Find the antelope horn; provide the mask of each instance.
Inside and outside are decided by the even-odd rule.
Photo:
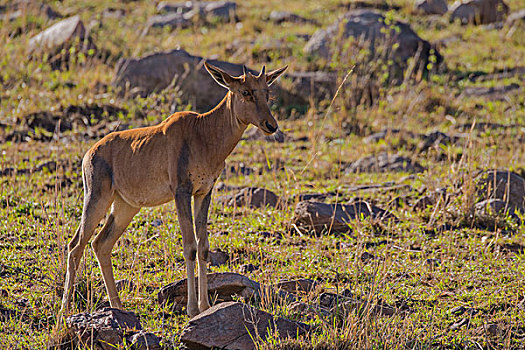
[[[265,76],[265,65],[263,65],[263,66],[260,73],[258,77],[259,78],[263,76]]]

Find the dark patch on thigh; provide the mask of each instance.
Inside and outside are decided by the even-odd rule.
[[[190,180],[188,172],[189,166],[189,160],[190,152],[188,144],[184,141],[180,150],[179,156],[177,160],[177,178],[179,185],[184,184],[190,184]]]
[[[90,188],[93,195],[97,197],[101,196],[103,192],[108,191],[111,189],[113,182],[113,171],[111,166],[104,158],[97,155],[94,155],[90,160],[89,166],[91,170],[90,174],[85,173],[85,169],[83,169],[84,186]]]
[[[202,256],[203,260],[207,261],[208,259],[209,254],[209,250],[207,249],[206,249],[202,252]]]
[[[197,250],[194,249],[190,251],[189,259],[192,261],[195,261],[196,260]]]

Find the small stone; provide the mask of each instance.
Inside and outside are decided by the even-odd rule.
[[[249,264],[245,264],[240,267],[240,273],[244,274],[249,273],[250,273],[259,269],[259,266],[255,265],[251,263],[247,263]]]
[[[213,348],[247,350],[253,350],[257,348],[255,342],[264,341],[270,332],[276,335],[281,339],[288,338],[294,338],[304,334],[309,330],[309,325],[281,318],[239,302],[228,302],[216,305],[190,320],[187,326],[182,330],[181,339],[188,349],[202,349]]]
[[[227,263],[229,259],[229,254],[219,249],[215,251],[210,251],[208,257],[208,261],[210,264],[210,266],[214,266],[216,267],[221,266]]]

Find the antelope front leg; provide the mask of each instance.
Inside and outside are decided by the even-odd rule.
[[[211,201],[211,195],[212,189],[210,192],[203,196],[195,196],[194,199],[195,224],[197,241],[199,273],[198,277],[199,287],[199,309],[201,313],[211,307],[210,306],[208,298],[207,275],[207,263],[209,250],[209,246],[207,228],[207,222],[209,206]]]
[[[177,189],[175,195],[175,199],[179,223],[181,228],[183,243],[183,254],[186,262],[187,276],[188,295],[187,312],[190,317],[196,316],[199,312],[196,293],[195,282],[195,263],[197,252],[197,248],[193,226],[191,207],[191,191],[185,188],[181,189]]]

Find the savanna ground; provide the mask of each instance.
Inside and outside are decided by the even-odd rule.
[[[385,3],[400,6],[391,16],[409,23],[421,37],[434,43],[446,38],[456,38],[439,48],[446,67],[422,82],[381,87],[380,99],[376,105],[347,108],[340,99],[298,107],[296,112],[275,108],[280,127],[288,137],[284,143],[270,143],[263,140],[242,140],[226,164],[244,164],[261,170],[248,175],[231,174],[219,180],[229,185],[266,187],[288,201],[284,208],[252,209],[211,204],[209,230],[211,250],[221,249],[230,255],[229,263],[209,271],[240,271],[241,266],[250,263],[260,268],[246,275],[265,284],[299,277],[319,280],[326,291],[348,290],[364,299],[401,306],[408,311],[387,317],[357,312],[326,319],[293,316],[285,305],[265,303],[255,305],[278,315],[304,320],[317,327],[310,337],[282,344],[276,341],[264,346],[302,349],[363,348],[525,348],[525,259],[523,244],[525,226],[506,221],[495,226],[480,225],[471,216],[471,176],[480,169],[503,168],[525,175],[525,96],[511,92],[502,99],[460,96],[466,87],[523,84],[523,74],[504,78],[476,79],[472,77],[525,66],[525,38],[523,24],[512,30],[449,23],[446,17],[431,18],[413,13],[411,0],[392,0]],[[69,106],[112,105],[122,108],[123,112],[95,122],[103,124],[117,120],[132,127],[156,124],[172,113],[173,92],[168,90],[145,98],[119,97],[110,86],[117,59],[181,47],[193,54],[246,64],[256,69],[265,63],[272,69],[288,63],[292,72],[317,68],[301,51],[305,43],[298,34],[312,34],[319,26],[300,23],[277,25],[265,19],[272,10],[287,10],[317,20],[321,27],[331,24],[342,12],[339,1],[238,1],[237,14],[241,23],[224,23],[181,30],[155,29],[141,35],[148,17],[155,13],[155,4],[148,1],[65,1],[48,3],[64,15],[79,14],[87,25],[109,7],[126,9],[123,19],[107,18],[91,27],[90,35],[105,57],[80,57],[63,70],[54,70],[40,59],[29,59],[25,50],[28,39],[53,22],[29,13],[11,22],[0,22],[0,121],[4,136],[24,123],[25,116],[38,111],[57,111]],[[53,133],[50,141],[38,141],[38,127],[25,140],[1,143],[0,170],[16,168],[0,177],[0,349],[39,349],[48,347],[58,311],[65,271],[65,246],[76,228],[82,208],[81,157],[95,141],[80,130]],[[185,277],[181,239],[172,202],[158,208],[143,208],[112,251],[116,279],[132,279],[135,288],[120,292],[125,307],[138,313],[144,328],[162,336],[165,348],[180,348],[179,335],[188,318],[164,309],[156,302],[156,293],[161,286]],[[325,201],[345,203],[359,196],[393,212],[401,221],[387,224],[364,221],[353,222],[351,233],[314,236],[300,233],[291,225],[296,194],[336,192]],[[427,168],[423,173],[345,173],[345,166],[361,157],[386,151],[409,156]],[[76,311],[95,310],[106,298],[98,265],[90,246],[85,252],[77,285]],[[418,141],[406,135],[434,131],[460,136],[459,141],[419,152]],[[418,212],[411,206],[422,195],[444,187],[453,199]],[[283,39],[290,51],[286,54],[268,52],[272,62],[263,62],[257,50],[274,39]],[[364,142],[365,135],[385,129],[404,130],[378,142]],[[384,191],[354,191],[355,185],[394,184]],[[256,41],[232,57],[228,47],[235,41]],[[58,169],[21,172],[55,160]],[[502,124],[508,127],[482,129],[470,126],[473,122]],[[512,12],[525,7],[525,0],[508,0]],[[341,81],[351,67],[336,67]],[[314,301],[320,290],[303,297]],[[365,251],[374,259],[361,259]],[[192,108],[179,104],[178,109]]]

